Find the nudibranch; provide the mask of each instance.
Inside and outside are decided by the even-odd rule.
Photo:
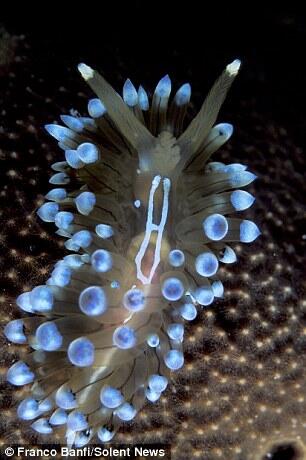
[[[184,121],[191,95],[190,84],[183,84],[170,100],[171,82],[168,75],[159,81],[151,100],[141,85],[137,91],[130,80],[125,81],[122,98],[96,71],[82,63],[78,69],[97,97],[88,101],[88,117],[76,113],[60,116],[64,126],[49,124],[46,129],[58,142],[59,147],[64,150],[65,160],[51,165],[55,173],[49,181],[55,187],[45,196],[48,201],[39,208],[38,215],[44,222],[55,222],[57,234],[66,238],[65,247],[71,254],[58,261],[46,283],[21,294],[15,302],[26,315],[5,325],[5,336],[14,343],[27,344],[32,348],[23,361],[18,361],[8,369],[7,381],[18,386],[31,384],[26,398],[19,403],[16,413],[20,419],[29,421],[36,432],[44,434],[56,433],[71,446],[80,447],[93,440],[109,442],[122,423],[132,420],[147,400],[154,404],[166,389],[173,373],[183,366],[184,322],[194,320],[199,310],[212,304],[215,298],[223,297],[223,284],[218,278],[219,265],[234,263],[237,258],[231,242],[250,243],[261,233],[254,222],[231,215],[245,210],[253,204],[255,197],[242,189],[257,178],[240,163],[228,164],[209,161],[211,155],[230,138],[233,128],[228,123],[215,124],[220,108],[240,66],[240,60],[230,63],[211,89],[199,112],[186,128]]]

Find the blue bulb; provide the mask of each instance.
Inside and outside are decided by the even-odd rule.
[[[73,411],[75,412],[71,412],[68,416],[67,423],[67,428],[73,431],[80,431],[84,430],[89,427],[88,426],[88,422],[86,417],[83,413],[78,411]]]
[[[87,248],[91,245],[92,241],[92,237],[90,232],[87,230],[81,230],[73,235],[72,238],[72,242],[78,246],[83,248]]]
[[[52,292],[48,286],[42,285],[43,286],[38,286],[33,289],[30,293],[30,302],[32,306],[34,311],[41,312],[47,312],[51,310],[52,310],[53,304],[53,296]]]
[[[179,311],[181,315],[185,320],[190,321],[196,318],[197,314],[197,310],[195,306],[191,303],[187,303],[181,306],[180,305]]]
[[[24,323],[22,319],[19,319],[11,321],[5,326],[4,330],[4,334],[8,340],[14,343],[20,344],[24,344],[27,340],[25,335],[24,332]]]
[[[220,298],[222,298],[224,293],[224,289],[223,285],[221,281],[214,281],[211,286],[213,291],[214,296]]]
[[[53,284],[57,286],[62,287],[66,286],[70,283],[71,275],[72,274],[71,270],[68,266],[63,263],[62,263],[58,265],[57,265],[54,270],[53,270],[51,275]]]
[[[38,209],[37,213],[40,218],[45,222],[54,222],[56,214],[57,214],[59,210],[59,206],[57,203],[51,202],[47,202],[49,203],[45,203]]]
[[[61,115],[60,117],[63,123],[65,123],[67,127],[74,131],[78,133],[82,132],[84,128],[84,126],[80,119],[69,115]]]
[[[154,348],[158,346],[160,342],[159,337],[157,334],[150,334],[147,339],[147,343],[150,347]]]
[[[214,294],[212,288],[209,286],[204,286],[197,288],[193,294],[196,300],[200,305],[207,306],[211,304],[213,302],[214,298]]]
[[[188,104],[190,100],[191,94],[191,87],[189,83],[185,83],[187,84],[184,84],[180,87],[175,96],[175,102],[177,106],[182,106]]]
[[[146,388],[145,391],[145,395],[148,400],[153,403],[159,400],[161,396],[161,393],[153,391],[149,388]]]
[[[116,409],[115,413],[120,419],[124,421],[128,421],[132,420],[135,416],[137,412],[135,408],[127,402],[125,403],[117,409]]]
[[[104,115],[106,111],[106,109],[102,102],[98,98],[94,98],[94,99],[89,100],[88,105],[88,112],[90,116],[94,118],[98,118]]]
[[[228,139],[232,136],[233,130],[233,125],[226,123],[221,123],[216,125],[215,125],[213,129],[218,132],[219,136],[222,136],[223,140],[224,141]]]
[[[38,401],[31,397],[29,397],[23,400],[22,400],[17,409],[17,414],[20,419],[25,420],[31,420],[35,418],[39,415],[39,412]]]
[[[183,265],[185,261],[185,257],[183,251],[177,249],[170,251],[170,252],[168,256],[169,263],[174,267],[179,267]]]
[[[229,178],[231,186],[236,188],[241,187],[243,187],[249,184],[255,180],[258,177],[252,173],[248,171],[242,171],[241,170],[237,172],[236,171],[228,173],[230,174]]]
[[[253,242],[261,233],[259,229],[256,225],[256,224],[251,221],[245,220],[243,220],[240,225],[240,241],[246,243]]]
[[[67,162],[69,165],[70,166],[75,169],[78,169],[84,166],[84,164],[80,159],[77,151],[75,150],[67,149],[69,150],[65,150],[65,158]]]
[[[168,384],[168,380],[165,376],[154,374],[152,375],[150,375],[148,381],[148,385],[151,390],[157,393],[162,393],[166,389]]]
[[[100,153],[98,148],[97,147],[97,146],[92,143],[87,142],[79,145],[77,149],[77,154],[78,152],[79,157],[84,163],[89,164],[95,163],[99,158]]]
[[[149,100],[146,92],[142,86],[139,86],[138,93],[138,102],[141,109],[141,110],[146,111],[149,109]]]
[[[142,310],[145,306],[145,296],[142,290],[135,288],[136,289],[131,289],[125,293],[124,297],[123,298],[123,303],[124,307],[130,311],[135,312]]]
[[[97,432],[97,435],[98,437],[102,443],[107,442],[108,442],[114,437],[115,433],[110,431],[106,428],[105,427],[101,427]]]
[[[167,333],[168,335],[172,340],[183,341],[184,330],[184,326],[182,324],[178,323],[171,323],[167,328]]]
[[[205,277],[210,277],[216,274],[219,265],[217,257],[212,253],[210,252],[205,252],[197,256],[197,257],[195,261],[195,267],[198,274]]]
[[[100,398],[101,402],[105,407],[113,409],[116,408],[122,404],[124,400],[124,398],[121,392],[117,389],[110,386],[106,386],[101,390],[100,394]]]
[[[104,291],[102,287],[96,286],[90,286],[81,292],[79,299],[79,306],[82,312],[89,316],[95,316],[103,314],[107,310],[108,304],[106,296]]]
[[[124,101],[128,106],[133,107],[138,104],[138,95],[136,90],[134,86],[130,80],[128,79],[127,79],[124,84],[123,89],[123,97]]]
[[[164,360],[166,365],[169,369],[174,371],[180,369],[184,364],[184,358],[183,353],[177,350],[171,350],[166,353]]]
[[[99,249],[94,252],[91,257],[91,262],[92,266],[95,271],[103,273],[108,271],[112,269],[112,256],[110,252],[106,250],[102,249]]]
[[[228,231],[228,224],[227,220],[223,215],[217,214],[213,214],[209,216],[203,221],[203,226],[204,232],[208,238],[214,241],[218,241],[224,238],[226,235]]]
[[[219,260],[224,263],[232,263],[236,262],[237,258],[235,253],[233,249],[229,246],[226,245],[223,251],[223,253],[221,257],[219,257]]]
[[[224,172],[230,173],[241,172],[246,170],[247,168],[247,166],[238,163],[235,163],[227,165],[226,164]]]
[[[232,204],[236,211],[242,211],[248,209],[254,203],[255,199],[251,194],[245,191],[241,190],[235,190],[231,195],[230,199]]]
[[[51,416],[49,420],[49,423],[56,426],[66,424],[68,416],[65,410],[58,408]]]
[[[35,336],[38,344],[40,348],[46,351],[53,351],[57,350],[62,346],[63,338],[54,322],[45,322],[37,328]]]
[[[54,431],[53,430],[49,423],[47,419],[42,418],[37,420],[30,426],[35,430],[35,431],[41,434],[50,434]]]
[[[33,382],[35,376],[34,374],[24,362],[20,361],[18,361],[10,367],[7,373],[7,381],[12,384],[18,386],[22,386],[27,384]]]
[[[113,280],[110,285],[112,289],[118,289],[120,288],[120,284],[119,281],[115,280]]]
[[[89,215],[90,213],[93,209],[96,203],[96,197],[94,193],[90,192],[84,192],[79,195],[75,199],[76,206],[79,212],[84,215]]]
[[[63,188],[55,188],[51,190],[50,190],[45,197],[47,199],[54,201],[60,201],[64,200],[67,196],[67,193],[65,189]]]
[[[61,386],[57,391],[55,396],[55,400],[58,407],[65,410],[69,410],[73,409],[77,407],[77,402],[75,396],[70,389],[64,386]]]
[[[91,430],[85,429],[87,430],[77,432],[74,439],[74,447],[79,448],[83,447],[84,446],[89,443],[90,440],[92,435],[92,430],[90,429]]]
[[[72,139],[76,138],[75,137],[74,132],[69,129],[65,127],[59,125],[53,124],[47,124],[49,125],[45,125],[45,128],[50,135],[56,139],[61,142],[64,142],[67,138]]]
[[[84,261],[81,255],[77,254],[73,254],[71,255],[65,256],[64,259],[65,262],[69,267],[74,269],[79,268],[84,264]]]
[[[95,356],[95,349],[93,344],[90,340],[85,337],[80,337],[71,342],[69,346],[67,351],[68,357],[72,364],[78,367],[87,367],[91,366],[94,362]]]
[[[31,313],[34,313],[34,310],[32,305],[31,304],[30,296],[30,292],[26,292],[21,294],[17,297],[16,302],[17,306],[24,311]]]
[[[62,172],[60,172],[55,174],[50,178],[49,183],[50,183],[54,185],[64,185],[69,183],[70,182],[70,178],[69,177],[66,173]]]
[[[42,412],[49,412],[53,407],[53,403],[52,399],[48,398],[45,399],[39,403],[39,410]]]
[[[60,229],[67,230],[72,223],[74,219],[74,215],[70,212],[63,211],[59,212],[58,212],[55,217],[55,225]]]
[[[113,236],[114,232],[111,226],[106,224],[98,224],[95,229],[96,232],[98,236],[104,239],[111,238],[109,237]]]
[[[169,97],[171,90],[171,81],[168,74],[159,81],[155,90],[156,94],[161,98]]]
[[[163,282],[162,289],[162,294],[165,298],[166,299],[172,301],[176,301],[180,299],[183,295],[185,290],[183,284],[178,278],[172,277],[167,279]]]
[[[134,329],[131,328],[127,326],[121,326],[117,328],[116,328],[113,334],[113,341],[114,345],[121,349],[126,349],[133,348],[136,344],[137,340],[136,335]]]

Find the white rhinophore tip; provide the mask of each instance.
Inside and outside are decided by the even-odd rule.
[[[231,75],[229,76],[233,76],[237,75],[238,72],[240,68],[241,62],[239,59],[236,59],[226,67],[226,71]]]
[[[83,63],[81,63],[78,65],[78,69],[82,76],[85,80],[89,80],[89,79],[93,78],[94,72],[94,70],[90,67]]]

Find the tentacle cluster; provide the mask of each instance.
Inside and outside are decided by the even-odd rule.
[[[210,155],[225,143],[232,134],[232,126],[224,123],[214,125],[221,105],[229,88],[239,69],[239,60],[228,66],[212,88],[199,113],[184,131],[184,121],[191,94],[190,84],[183,84],[170,101],[171,83],[168,75],[159,81],[151,101],[142,86],[136,90],[130,80],[125,81],[122,99],[100,75],[84,64],[79,65],[80,73],[98,96],[88,102],[88,116],[64,115],[60,117],[65,126],[47,124],[46,129],[58,142],[59,147],[64,150],[65,160],[51,165],[55,173],[49,181],[54,187],[46,196],[48,201],[39,208],[38,215],[43,221],[56,223],[56,233],[66,238],[65,247],[72,252],[57,263],[45,285],[35,287],[17,298],[17,306],[29,315],[9,323],[5,329],[6,338],[15,343],[28,343],[33,350],[24,361],[17,361],[8,371],[7,380],[16,386],[32,383],[30,395],[20,402],[17,411],[20,419],[32,421],[32,427],[39,433],[48,434],[57,429],[70,445],[83,446],[96,435],[103,442],[110,441],[121,423],[132,420],[147,400],[155,403],[166,389],[172,372],[182,368],[184,361],[183,350],[184,322],[195,319],[198,309],[212,304],[214,297],[223,297],[223,286],[218,277],[219,265],[236,262],[236,254],[228,243],[235,241],[252,242],[260,233],[254,222],[229,216],[253,205],[254,197],[242,189],[256,178],[244,165],[208,162]]]

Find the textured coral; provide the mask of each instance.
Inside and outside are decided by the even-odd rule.
[[[158,405],[143,411],[133,425],[119,435],[119,439],[130,442],[162,440],[172,443],[173,459],[195,458],[212,459],[219,458],[256,460],[271,452],[275,444],[295,444],[305,456],[305,394],[306,302],[303,269],[305,210],[303,203],[305,184],[302,175],[305,165],[301,150],[292,143],[285,129],[278,127],[273,121],[265,120],[256,112],[252,101],[245,101],[234,123],[238,127],[234,140],[218,155],[221,161],[243,161],[248,155],[248,163],[261,179],[255,186],[257,201],[255,220],[260,224],[263,234],[262,240],[240,255],[240,265],[222,273],[226,289],[226,298],[207,310],[187,329],[186,366],[177,376],[171,389]],[[3,223],[1,227],[2,261],[3,291],[1,295],[3,323],[17,314],[12,301],[18,291],[39,283],[45,278],[50,266],[62,254],[61,241],[53,239],[36,220],[34,209],[40,202],[37,192],[45,191],[47,165],[57,157],[52,152],[53,146],[37,127],[47,115],[52,122],[57,110],[50,102],[49,88],[35,79],[31,85],[31,73],[21,76],[18,64],[5,80],[11,85],[3,96],[13,101],[3,114],[1,155],[7,166],[1,179],[1,204]],[[14,412],[11,408],[15,398],[23,398],[21,393],[10,396],[10,389],[2,393],[3,412],[2,439],[19,440],[22,435],[26,443],[29,438],[27,433],[21,434],[18,420],[9,421]],[[2,375],[15,356],[16,350],[14,345],[6,346],[2,359]],[[80,87],[76,78],[69,90],[75,90]],[[25,94],[21,79],[32,89]],[[67,95],[67,110],[71,103]],[[52,95],[53,100],[63,99]]]

